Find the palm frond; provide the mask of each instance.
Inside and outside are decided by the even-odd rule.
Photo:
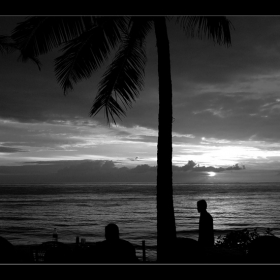
[[[231,45],[231,35],[230,31],[234,28],[232,24],[226,17],[222,16],[181,16],[183,17],[178,17],[176,22],[180,24],[187,36],[201,38],[206,37],[221,45],[222,44],[229,46]]]
[[[62,49],[63,54],[55,59],[55,70],[57,78],[63,88],[65,95],[69,89],[73,89],[73,84],[84,78],[89,78],[93,71],[97,70],[108,57],[110,53],[111,49],[115,48],[120,41],[126,25],[126,17],[103,17],[96,20],[96,25],[82,34],[78,37],[65,43]]]
[[[147,17],[132,17],[129,24],[129,31],[125,36],[121,45],[113,61],[104,74],[99,86],[99,91],[97,96],[94,101],[93,105],[90,112],[91,116],[95,115],[103,108],[105,109],[105,113],[108,123],[110,123],[110,117],[115,124],[115,116],[121,119],[121,116],[125,116],[125,109],[132,106],[132,103],[139,94],[139,91],[143,88],[144,82],[144,69],[146,61],[145,46],[145,38],[152,26],[152,20]]]
[[[62,43],[72,39],[80,35],[94,24],[94,17],[82,16],[36,16],[32,17],[27,17],[25,21],[18,23],[18,25],[12,32],[12,37],[21,53],[20,58],[23,62],[31,58],[36,62],[39,55],[44,54],[56,47],[60,46]]]
[[[0,52],[3,53],[8,53],[12,52],[16,50],[16,46],[14,42],[12,41],[10,36],[0,35]]]

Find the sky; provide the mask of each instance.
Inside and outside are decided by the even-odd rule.
[[[231,31],[232,43],[231,47],[220,46],[206,39],[202,40],[186,37],[182,29],[173,22],[168,22],[168,32],[170,47],[173,96],[173,181],[181,183],[236,182],[280,182],[280,131],[279,127],[280,107],[280,16],[227,16],[235,28]],[[145,82],[144,87],[132,108],[127,111],[125,117],[115,125],[108,126],[103,110],[95,117],[89,117],[90,109],[98,90],[98,84],[111,59],[89,79],[79,82],[66,97],[55,76],[54,67],[54,59],[61,54],[58,49],[39,58],[42,63],[41,72],[33,62],[24,63],[17,60],[18,53],[0,56],[0,183],[100,182],[155,182],[156,178],[158,107],[157,51],[154,30],[152,30],[146,40],[147,63],[145,69]],[[8,36],[17,23],[24,20],[24,16],[0,16],[0,34]],[[228,168],[237,164],[240,168],[235,169]],[[190,161],[197,164],[191,169]]]

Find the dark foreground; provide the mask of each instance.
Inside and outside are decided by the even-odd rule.
[[[280,264],[280,238],[272,236],[264,236],[252,242],[247,253],[236,249],[220,248],[200,248],[195,240],[187,238],[183,238],[177,239],[174,249],[171,254],[169,263],[180,264],[234,264],[253,264],[257,263],[272,264]],[[96,264],[101,263],[96,252],[96,243],[76,244],[64,244],[60,242],[51,242],[43,243],[39,245],[26,245],[10,246],[5,253],[2,245],[0,263],[17,264],[49,264],[53,263],[64,264]],[[136,264],[157,264],[157,262],[150,262],[145,260],[145,250],[143,246],[143,254]]]

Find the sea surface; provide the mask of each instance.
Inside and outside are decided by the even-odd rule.
[[[96,242],[104,240],[104,227],[111,222],[118,224],[120,231],[120,237],[126,239],[137,247],[136,253],[141,260],[142,254],[141,245],[143,240],[145,241],[147,259],[151,261],[156,260],[156,184],[117,183],[95,184],[34,184],[0,185],[0,235],[15,245],[33,245],[52,240],[53,228],[57,228],[59,241],[67,243],[74,243],[77,236],[85,238],[87,242]],[[233,230],[257,228],[259,233],[263,233],[269,227],[275,235],[280,237],[280,183],[274,183],[230,184],[174,184],[173,189],[177,236],[193,238],[197,240],[199,215],[196,208],[196,202],[201,199],[205,199],[208,204],[208,211],[213,215],[215,236],[224,235]]]

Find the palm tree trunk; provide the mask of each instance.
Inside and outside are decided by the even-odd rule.
[[[158,54],[158,64],[159,86],[159,104],[158,127],[157,167],[157,260],[160,262],[164,262],[168,261],[170,250],[173,242],[176,238],[176,230],[173,200],[172,166],[172,94],[171,70],[170,63],[170,57],[169,44],[165,19],[164,17],[156,17],[154,21]]]

